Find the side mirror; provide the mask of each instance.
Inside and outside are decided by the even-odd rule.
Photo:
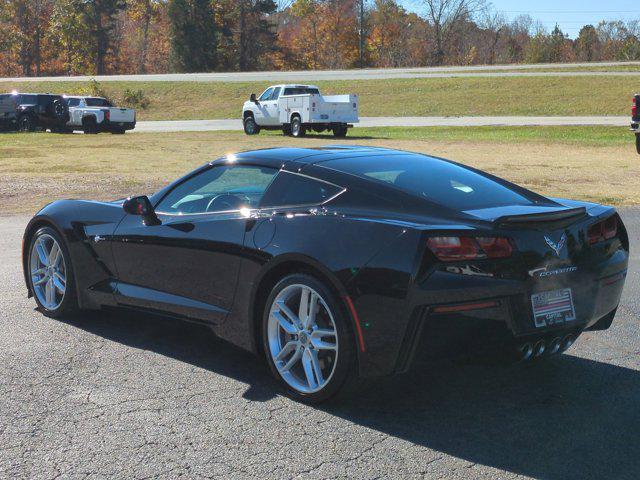
[[[156,225],[161,223],[156,214],[153,206],[147,196],[143,195],[143,196],[130,197],[125,200],[122,205],[123,209],[127,214],[141,216],[145,225]]]
[[[256,98],[255,92],[254,94],[253,92],[250,96],[250,101],[255,103],[257,104],[258,102]]]

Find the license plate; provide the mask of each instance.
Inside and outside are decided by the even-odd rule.
[[[531,300],[535,326],[539,328],[545,327],[572,321],[576,319],[571,288],[538,293],[532,295]]]

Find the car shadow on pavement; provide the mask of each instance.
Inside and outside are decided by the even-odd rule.
[[[486,365],[470,361],[421,364],[405,375],[381,380],[348,399],[314,408],[390,436],[477,464],[541,479],[636,478],[640,469],[640,372],[631,369],[581,358],[568,353],[539,363],[508,366]],[[66,321],[72,325],[124,345],[148,350],[248,384],[244,398],[256,401],[267,401],[282,393],[264,365],[253,356],[217,338],[205,327],[148,315],[124,312],[106,312]]]

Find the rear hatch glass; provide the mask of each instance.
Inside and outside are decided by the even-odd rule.
[[[507,205],[528,206],[539,204],[542,197],[533,194],[529,195],[523,191],[518,191],[487,176],[482,175],[464,167],[444,160],[417,154],[373,156],[344,158],[320,162],[319,165],[387,184],[435,203],[460,211],[464,211],[498,207]],[[555,204],[549,200],[550,205]]]

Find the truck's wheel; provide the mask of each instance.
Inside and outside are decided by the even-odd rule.
[[[295,116],[292,118],[291,125],[291,135],[294,137],[302,137],[305,135],[306,131],[305,127],[303,125],[299,116]]]
[[[640,154],[640,134],[636,134],[635,136],[636,142],[636,149],[638,154]]]
[[[282,129],[284,135],[286,136],[290,136],[291,134],[291,125],[289,124],[283,124]]]
[[[97,134],[98,130],[97,126],[96,119],[92,117],[88,117],[88,118],[83,119],[82,124],[84,133],[87,134]]]
[[[347,127],[343,125],[339,125],[341,126],[336,126],[332,128],[334,137],[341,138],[342,138],[346,137],[347,133]]]
[[[117,135],[125,134],[126,130],[124,129],[114,129],[110,131],[112,132],[110,133],[115,134],[119,134]]]
[[[22,114],[18,119],[18,127],[19,131],[24,132],[33,132],[35,129],[35,123],[34,119],[31,115],[27,114]]]
[[[255,121],[254,117],[252,116],[247,116],[244,120],[244,130],[245,134],[250,135],[258,134],[260,132],[260,128]]]

